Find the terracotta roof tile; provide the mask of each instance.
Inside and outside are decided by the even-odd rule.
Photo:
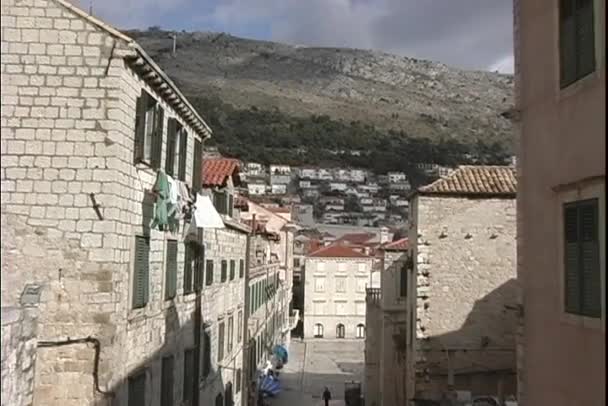
[[[203,186],[224,186],[228,178],[238,172],[239,166],[239,161],[235,159],[223,158],[217,159],[210,159],[203,162],[202,172]]]
[[[368,258],[370,257],[346,246],[333,244],[326,247],[320,248],[320,249],[309,254],[310,257],[320,257],[343,258]]]
[[[403,238],[386,244],[382,247],[384,250],[399,251],[406,251],[409,247],[409,245],[408,238]]]
[[[514,168],[506,166],[461,166],[453,172],[453,173],[430,184],[419,188],[418,193],[424,195],[481,195],[510,196],[514,197],[516,193],[517,182]]]
[[[363,244],[368,242],[373,239],[376,235],[373,233],[350,233],[344,235],[335,241],[337,242],[355,244]]]

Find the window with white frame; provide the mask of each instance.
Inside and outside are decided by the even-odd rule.
[[[335,280],[336,288],[336,292],[342,293],[346,292],[347,282],[347,278],[345,277],[336,277]]]
[[[336,301],[334,302],[335,306],[335,309],[336,315],[346,315],[348,314],[347,307],[347,302],[345,301]]]
[[[365,328],[364,324],[358,324],[356,327],[356,338],[361,339],[365,338]]]
[[[315,277],[314,281],[315,285],[315,292],[324,292],[325,290],[325,277]]]
[[[368,284],[368,279],[366,278],[357,278],[357,292],[362,293],[364,293],[366,288],[367,282]]]
[[[313,314],[318,315],[324,315],[325,313],[325,309],[326,305],[325,301],[316,301],[314,302],[313,303]]]
[[[316,325],[315,323],[313,330],[313,334],[315,338],[323,338],[324,332],[324,328],[322,324],[318,323]]]

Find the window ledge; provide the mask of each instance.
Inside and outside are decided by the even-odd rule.
[[[593,72],[579,79],[563,88],[560,87],[558,82],[558,101],[565,100],[587,89],[592,87],[598,83],[600,78],[600,72],[596,65],[596,70]]]
[[[147,304],[146,306],[139,308],[135,309],[131,309],[128,314],[127,321],[130,323],[134,323],[143,320],[147,317],[146,310]]]
[[[583,328],[593,330],[598,330],[605,331],[604,317],[595,318],[591,317],[573,314],[567,313],[562,313],[561,318],[562,323]]]

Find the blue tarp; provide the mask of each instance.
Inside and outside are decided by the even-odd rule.
[[[288,352],[284,346],[280,345],[276,345],[273,350],[274,354],[276,354],[279,359],[285,364],[288,362]]]
[[[279,380],[275,377],[271,375],[265,375],[262,379],[260,386],[260,391],[261,391],[271,396],[277,395],[281,390],[280,384]]]

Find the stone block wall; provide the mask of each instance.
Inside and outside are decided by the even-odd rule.
[[[37,309],[22,307],[1,307],[1,333],[2,353],[1,360],[2,382],[2,391],[1,395],[2,406],[29,406],[33,405],[34,381],[34,374],[36,361],[37,325]]]
[[[414,201],[414,214],[409,240],[415,243],[413,249],[416,284],[416,325],[415,360],[410,360],[415,366],[416,395],[436,397],[447,389],[448,361],[452,370],[459,371],[455,378],[456,389],[471,390],[475,393],[496,394],[501,391],[505,394],[515,394],[515,348],[516,314],[505,307],[517,304],[519,292],[516,279],[516,211],[514,199],[471,199],[452,197],[433,197],[417,196]]]
[[[379,304],[368,299],[366,306],[365,324],[367,327],[367,334],[365,341],[364,387],[363,387],[365,402],[366,405],[371,405],[378,406],[382,405],[381,398],[381,363],[383,336],[383,314]]]

